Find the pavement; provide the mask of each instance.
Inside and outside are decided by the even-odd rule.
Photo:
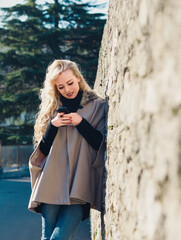
[[[22,177],[22,172],[15,172],[10,177],[9,173],[5,173],[3,178],[1,173],[0,186],[0,239],[3,240],[40,240],[41,236],[41,215],[31,212],[27,208],[31,191],[30,178],[26,176]],[[72,240],[91,240],[90,233],[90,218],[81,223]]]
[[[29,168],[28,166],[24,166],[26,167],[22,167],[16,168],[18,167],[10,168],[6,168],[2,169],[1,167],[0,171],[0,179],[14,179],[26,177],[30,177]]]

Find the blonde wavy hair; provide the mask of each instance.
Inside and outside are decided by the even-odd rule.
[[[43,88],[39,90],[41,91],[39,95],[41,102],[39,107],[39,111],[36,116],[36,119],[34,129],[34,134],[33,143],[35,147],[36,147],[41,140],[42,137],[45,131],[47,125],[50,120],[56,116],[57,112],[58,111],[56,111],[60,104],[60,94],[58,90],[57,89],[55,82],[58,76],[64,71],[70,69],[76,77],[80,79],[79,86],[82,91],[90,91],[91,89],[89,85],[87,84],[80,71],[76,63],[69,60],[55,60],[48,66],[47,70]]]

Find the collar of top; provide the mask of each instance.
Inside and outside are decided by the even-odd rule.
[[[83,91],[81,90],[80,89],[76,97],[72,99],[65,98],[65,97],[61,95],[60,97],[60,101],[62,102],[63,107],[67,107],[70,111],[71,112],[76,112],[80,106],[81,98],[82,100],[82,95]]]

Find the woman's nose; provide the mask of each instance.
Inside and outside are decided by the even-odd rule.
[[[68,92],[70,87],[69,86],[65,86],[65,92]]]

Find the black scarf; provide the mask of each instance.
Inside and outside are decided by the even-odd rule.
[[[60,97],[60,101],[62,102],[63,107],[67,107],[70,111],[71,112],[76,112],[79,108],[83,108],[80,105],[80,104],[82,97],[83,91],[81,90],[80,89],[76,97],[72,99],[65,98],[65,97],[61,95]]]

